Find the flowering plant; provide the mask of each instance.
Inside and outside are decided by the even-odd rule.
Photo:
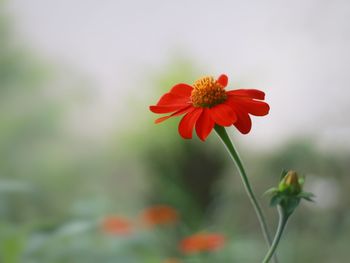
[[[251,115],[258,116],[264,116],[268,114],[270,109],[269,105],[264,101],[265,97],[265,92],[255,89],[249,89],[225,90],[228,83],[228,79],[227,75],[223,74],[216,79],[210,76],[203,77],[199,79],[192,85],[181,83],[174,86],[160,98],[156,105],[150,106],[150,110],[154,113],[159,114],[169,114],[155,120],[155,123],[160,123],[170,118],[183,115],[178,127],[179,134],[185,139],[191,139],[194,128],[198,137],[204,142],[214,128],[218,136],[225,146],[240,174],[245,189],[255,211],[269,249],[262,263],[270,262],[271,258],[277,263],[277,258],[274,254],[287,221],[290,216],[298,205],[301,199],[311,200],[312,195],[310,193],[302,192],[302,182],[295,172],[284,173],[278,188],[272,188],[268,192],[272,194],[271,205],[277,205],[280,216],[279,224],[273,242],[270,236],[266,221],[263,212],[251,186],[243,164],[225,128],[233,125],[243,134],[248,134],[252,126]],[[217,240],[218,235],[212,235],[196,234],[184,240],[182,244],[182,249],[188,251],[206,250],[211,247],[211,240]],[[220,235],[219,241],[223,240]]]

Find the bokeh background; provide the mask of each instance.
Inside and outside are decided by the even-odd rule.
[[[155,103],[161,94],[178,82],[191,83],[202,75],[229,74],[231,88],[258,88],[266,92],[271,111],[267,117],[254,119],[251,134],[241,135],[234,128],[229,131],[243,158],[253,185],[269,219],[270,229],[276,228],[277,212],[268,206],[268,198],[263,196],[264,191],[277,184],[281,169],[294,169],[307,176],[305,189],[316,194],[315,203],[303,203],[292,218],[278,251],[281,262],[290,263],[302,262],[335,263],[348,262],[348,248],[350,240],[349,178],[350,162],[349,75],[350,55],[350,1],[307,0],[287,1],[163,1],[32,0],[2,0],[0,4],[0,263],[67,262],[164,262],[165,258],[175,257],[187,262],[259,262],[266,250],[255,215],[245,194],[239,177],[217,137],[213,133],[205,144],[196,139],[183,141],[177,133],[177,119],[161,125],[153,125],[154,116],[147,107]],[[136,227],[130,235],[114,235],[101,230],[101,221],[112,215],[120,215],[136,223],[140,211],[155,204],[168,204],[179,212],[181,220],[176,226],[151,229]],[[179,251],[177,243],[185,236],[200,231],[222,232],[226,237],[225,248],[206,255],[184,257]]]

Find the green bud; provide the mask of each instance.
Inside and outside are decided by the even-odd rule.
[[[299,204],[302,198],[308,201],[313,201],[312,199],[314,195],[311,193],[302,191],[303,186],[305,178],[298,176],[297,172],[291,170],[289,171],[283,171],[281,175],[281,179],[279,184],[277,188],[275,187],[270,189],[265,193],[271,195],[270,206],[279,206],[283,211],[286,215],[290,216]]]
[[[300,179],[297,173],[296,172],[291,170],[292,171],[288,171],[279,184],[278,188],[279,192],[284,193],[291,195],[298,195],[302,190],[302,186],[299,181]]]

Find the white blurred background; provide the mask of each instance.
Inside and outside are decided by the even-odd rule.
[[[45,56],[61,65],[66,65],[87,75],[97,91],[88,122],[100,133],[108,133],[112,119],[122,122],[128,111],[128,98],[151,89],[149,81],[145,81],[148,74],[158,71],[177,57],[184,57],[199,67],[203,75],[229,74],[230,88],[249,87],[267,91],[267,100],[271,106],[271,114],[263,120],[255,119],[251,135],[242,139],[266,146],[296,134],[307,134],[326,146],[349,146],[350,118],[346,115],[349,110],[350,25],[349,21],[350,1],[305,0],[289,1],[151,1],[43,0],[11,0],[9,5],[20,39]],[[148,98],[147,103],[151,104],[157,100]]]
[[[270,114],[262,118],[254,118],[252,131],[245,137],[232,128],[230,133],[238,147],[257,195],[266,213],[271,230],[276,226],[276,210],[268,206],[269,200],[262,194],[269,188],[277,185],[281,169],[293,169],[306,176],[305,189],[314,193],[316,202],[301,205],[293,216],[279,249],[280,262],[347,263],[350,232],[350,179],[349,175],[350,165],[350,88],[350,1],[317,0],[273,1],[194,1],[30,0],[0,0],[0,263],[83,262],[164,263],[167,257],[177,257],[184,263],[202,262],[200,258],[192,258],[180,253],[177,245],[185,236],[201,231],[214,231],[226,234],[227,240],[222,251],[208,255],[208,262],[259,262],[266,251],[256,218],[247,198],[238,175],[214,133],[204,143],[194,140],[182,140],[177,131],[177,118],[155,126],[153,120],[158,117],[149,111],[148,106],[157,102],[158,98],[173,85],[180,82],[190,83],[202,76],[226,73],[229,77],[229,89],[256,88],[266,92],[266,100],[271,106]],[[143,209],[159,203],[171,206],[181,215],[176,227],[150,231],[140,228],[138,216]],[[125,238],[102,230],[101,220],[117,215],[130,219],[133,234]]]

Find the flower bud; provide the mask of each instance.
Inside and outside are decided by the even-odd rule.
[[[296,171],[291,170],[289,171],[283,171],[281,175],[281,180],[278,186],[278,188],[274,187],[269,189],[266,193],[271,194],[271,198],[270,203],[271,206],[279,206],[282,210],[284,214],[288,216],[291,215],[296,208],[299,204],[302,198],[308,201],[313,201],[313,194],[309,192],[305,192],[302,190],[304,182],[304,177],[299,177]]]
[[[279,185],[278,189],[281,193],[282,192],[293,195],[297,195],[302,192],[302,187],[300,183],[299,182],[299,178],[298,174],[294,171],[291,170],[284,176]]]

